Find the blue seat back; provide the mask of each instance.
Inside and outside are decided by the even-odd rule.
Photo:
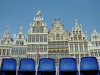
[[[38,70],[38,75],[50,75],[48,74],[52,75],[55,75],[56,70],[55,66],[55,62],[54,59],[48,58],[43,58],[41,59],[40,60]]]
[[[80,71],[81,75],[85,75],[86,74],[91,75],[89,74],[96,75],[97,75],[99,70],[98,62],[96,58],[94,57],[85,57],[81,59],[80,67]]]
[[[2,69],[1,67],[2,71],[16,71],[16,65],[17,67],[16,60],[12,59],[3,59],[2,65]]]
[[[33,59],[27,58],[23,58],[25,59],[21,59],[20,64],[19,71],[18,75],[35,75],[35,61]]]
[[[17,63],[16,65],[16,60],[9,58],[7,59],[3,59],[2,66],[1,71],[2,69],[2,75],[16,75],[16,69]]]
[[[22,59],[20,62],[20,66],[19,71],[23,71],[24,72],[25,71],[26,72],[30,71],[28,72],[33,71],[35,71],[35,61],[33,59],[25,58],[27,59]]]
[[[67,75],[65,74],[72,75],[77,75],[78,74],[77,69],[77,64],[76,59],[72,58],[63,58],[60,60],[59,67],[59,74],[62,75]]]

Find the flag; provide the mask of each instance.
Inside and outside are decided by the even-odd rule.
[[[39,52],[39,49],[36,49],[36,57],[38,60],[40,56]]]

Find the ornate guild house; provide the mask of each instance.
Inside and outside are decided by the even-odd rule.
[[[21,25],[18,34],[14,36],[14,38],[13,39],[9,33],[8,28],[7,26],[6,29],[2,36],[1,35],[0,44],[0,62],[1,64],[1,60],[5,58],[14,58],[18,62],[23,58],[31,58],[35,60],[42,58],[51,58],[55,59],[55,60],[58,65],[59,59],[64,58],[70,57],[78,59],[77,60],[78,65],[79,63],[79,62],[82,57],[86,57],[90,56],[97,57],[99,63],[100,65],[100,33],[97,32],[95,28],[93,32],[91,35],[90,40],[87,35],[82,29],[82,25],[77,23],[79,22],[76,19],[74,24],[73,26],[71,34],[68,30],[64,29],[64,25],[61,23],[60,19],[55,19],[51,29],[48,30],[46,26],[46,22],[45,24],[42,16],[40,11],[41,10],[37,11],[36,15],[32,24],[30,24],[30,28],[29,28],[27,37],[27,39],[23,33],[23,29]]]

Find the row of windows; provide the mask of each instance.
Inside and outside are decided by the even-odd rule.
[[[10,54],[15,55],[21,55],[26,54],[26,50],[12,50],[12,53]]]
[[[36,33],[43,33],[43,29],[44,30],[42,26],[40,27],[33,27],[33,31],[31,32]]]
[[[90,50],[90,52],[100,52],[100,49],[92,49],[94,50]]]
[[[10,41],[8,41],[2,40],[1,43],[2,45],[6,44],[10,44]]]
[[[10,49],[0,49],[0,55],[10,55]]]
[[[13,47],[11,53],[11,54],[16,55],[26,54],[26,50],[28,50],[24,47]]]
[[[28,38],[28,42],[47,42],[48,39],[46,38],[49,36],[45,35],[29,35]]]
[[[49,43],[48,48],[67,48],[68,46],[68,42],[57,42],[53,43]]]
[[[63,40],[63,35],[59,34],[55,34],[57,35],[53,35],[53,40]]]
[[[16,40],[16,45],[24,45],[24,41],[19,41],[21,40],[17,41]]]
[[[24,47],[12,47],[12,50],[26,50],[28,48]]]
[[[37,52],[38,49],[39,51],[40,52],[47,52],[48,48],[48,46],[46,45],[28,45],[28,52]]]
[[[100,41],[92,41],[92,44],[98,47],[99,45],[100,47]]]
[[[88,45],[86,44],[70,44],[70,51],[88,51]]]
[[[75,35],[73,36],[75,37],[71,37],[71,40],[85,40],[85,37],[82,37],[80,34],[79,36]]]
[[[100,49],[93,49],[95,50],[90,50],[91,57],[92,56],[99,57],[100,55]]]
[[[89,54],[77,54],[73,55],[75,54],[70,54],[70,57],[75,58],[73,57],[77,58],[80,58],[89,56]],[[81,57],[79,57],[79,56],[80,56]]]
[[[67,53],[50,53],[49,56],[50,58],[54,58],[54,59],[58,58],[62,58],[69,57],[69,54]]]
[[[92,39],[98,39],[100,37],[96,35],[92,37],[94,38]]]
[[[73,34],[81,34],[81,31],[73,31]]]
[[[91,52],[91,54],[90,52],[91,56],[98,57],[100,57],[100,52]]]

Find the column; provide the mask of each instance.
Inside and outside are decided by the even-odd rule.
[[[43,43],[44,41],[44,33],[43,35]]]
[[[75,44],[73,42],[73,46],[74,56],[75,58]]]

